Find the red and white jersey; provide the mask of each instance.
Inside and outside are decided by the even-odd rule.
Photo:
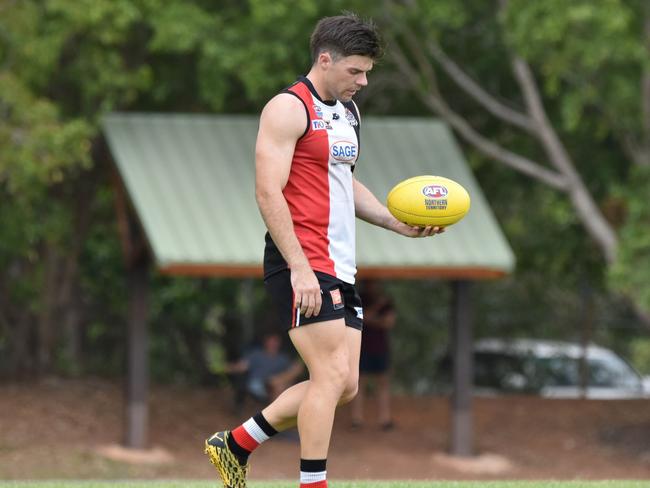
[[[359,119],[357,109],[353,102],[343,103],[339,101],[326,102],[321,100],[310,81],[305,77],[301,77],[283,92],[297,96],[303,103],[307,116],[307,125],[305,132],[296,144],[289,177],[283,193],[290,210],[296,235],[313,269],[336,277],[353,285],[356,272],[355,251],[355,213],[353,189],[353,172],[359,153]],[[268,276],[288,266],[267,232],[264,262],[264,275]]]

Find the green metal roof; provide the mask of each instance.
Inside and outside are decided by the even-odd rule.
[[[265,227],[257,209],[254,194],[254,148],[259,118],[252,116],[117,113],[104,118],[104,130],[116,164],[152,249],[157,265],[164,272],[181,274],[260,275]],[[494,277],[513,271],[515,258],[480,188],[467,165],[451,133],[445,124],[435,119],[365,117],[362,124],[360,157],[355,174],[382,201],[395,183],[410,177],[425,174],[446,176],[461,183],[472,196],[471,210],[465,218],[441,235],[426,239],[409,239],[357,220],[357,260],[360,274],[392,276]]]

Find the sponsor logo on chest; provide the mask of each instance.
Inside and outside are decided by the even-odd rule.
[[[325,121],[321,119],[311,120],[312,129],[315,131],[318,130],[331,130],[332,128],[330,124]]]
[[[335,142],[330,145],[330,157],[336,161],[348,163],[354,162],[356,160],[358,153],[358,149],[357,144],[349,141],[344,140],[340,140]]]
[[[345,115],[346,119],[350,125],[354,127],[358,125],[358,122],[356,118],[351,111],[347,108],[345,110]]]

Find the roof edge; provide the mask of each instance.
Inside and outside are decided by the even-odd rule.
[[[359,266],[358,273],[358,278],[386,278],[409,279],[426,279],[435,278],[481,280],[498,279],[508,276],[509,272],[503,269],[484,267],[442,267],[420,266]],[[162,274],[176,276],[202,276],[225,277],[263,277],[262,265],[223,265],[188,263],[175,263],[159,266],[159,270]]]
[[[173,263],[175,264],[159,265],[158,269],[162,274],[174,276],[214,277],[263,277],[263,269],[261,265],[238,265],[216,264],[180,263]]]
[[[510,274],[508,271],[498,268],[482,267],[445,267],[423,266],[359,266],[358,273],[358,278],[386,278],[409,279],[428,279],[432,278],[482,280],[497,279],[506,277]]]

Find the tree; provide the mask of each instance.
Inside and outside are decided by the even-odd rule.
[[[635,101],[645,108],[650,102],[650,88],[646,89],[648,76],[646,44],[650,42],[650,30],[638,32],[633,8],[617,0],[610,0],[598,3],[583,1],[567,3],[562,1],[528,2],[514,0],[499,2],[493,26],[497,31],[497,39],[488,39],[487,48],[497,50],[511,66],[519,91],[518,99],[506,101],[490,92],[447,54],[444,44],[449,27],[467,26],[476,20],[460,7],[454,8],[445,3],[429,6],[416,2],[391,3],[391,12],[397,12],[401,21],[390,30],[392,45],[390,56],[418,96],[429,109],[446,120],[466,141],[491,158],[565,193],[570,199],[586,230],[598,244],[607,262],[614,263],[618,241],[615,230],[605,217],[561,137],[561,132],[574,130],[582,115],[592,109],[604,115],[617,115],[602,121],[602,128],[628,150],[631,160],[638,164],[648,164],[648,120],[630,102],[630,93],[636,93],[631,86],[620,86],[626,79],[620,69],[611,70],[612,64],[618,65],[626,72],[636,72],[637,87]],[[438,72],[442,72],[479,105],[502,123],[518,129],[536,140],[543,149],[546,161],[540,164],[528,156],[511,150],[479,133],[470,123],[467,116],[454,109],[439,87]],[[562,117],[551,120],[544,98],[546,94],[563,98]],[[617,88],[621,95],[603,104],[601,85]],[[541,86],[535,78],[542,78]]]
[[[613,285],[634,299],[650,318],[650,254],[650,207],[648,203],[648,195],[650,195],[650,167],[638,167],[633,171],[630,185],[625,190],[619,189],[622,194],[619,198],[625,198],[627,203],[627,216],[625,224],[621,229],[621,244],[617,261],[610,271],[610,278]]]
[[[605,208],[614,185],[603,189],[596,174],[611,176],[618,172],[618,183],[623,184],[632,166],[649,166],[650,130],[650,8],[647,2],[625,2],[618,0],[564,2],[560,0],[529,2],[522,0],[502,0],[491,5],[485,2],[389,2],[384,13],[389,42],[389,57],[413,92],[429,110],[446,120],[466,142],[486,156],[566,195],[587,232],[600,249],[606,262],[611,265],[616,262],[620,242],[616,227],[621,222],[609,222]],[[590,128],[593,144],[616,144],[627,160],[609,160],[607,168],[596,168],[579,159],[589,152],[575,145],[585,124]],[[495,120],[507,128],[498,140],[481,133]],[[539,149],[516,150],[525,137],[535,141]],[[507,98],[491,88],[510,87]],[[509,65],[513,79],[505,81],[501,77]],[[490,60],[490,67],[479,60],[480,56]]]
[[[583,195],[582,220],[590,211],[602,215],[630,208],[618,245],[625,267],[612,282],[628,290],[640,290],[648,280],[634,263],[645,252],[643,248],[624,250],[647,234],[644,218],[637,218],[626,191],[611,191],[626,184],[630,167],[646,165],[647,129],[640,121],[639,86],[647,77],[647,35],[647,8],[641,0],[598,2],[600,10],[585,0],[574,2],[513,0],[496,16],[485,0],[420,2],[302,1],[111,0],[7,0],[0,3],[0,353],[0,372],[51,371],[63,362],[78,364],[80,347],[90,348],[96,369],[115,371],[121,364],[119,355],[126,297],[112,205],[109,157],[101,137],[101,118],[110,111],[257,112],[267,100],[309,67],[308,37],[317,18],[349,9],[385,22],[389,56],[372,70],[372,82],[358,100],[365,113],[425,115],[437,106],[489,143],[489,147],[534,178],[522,185],[517,172],[507,172],[508,181],[517,186],[516,213],[536,212],[535,219],[511,218],[505,226],[521,248],[520,262],[530,269],[544,267],[550,278],[565,277],[578,256],[583,270],[596,262],[584,249],[570,207],[544,186],[532,184],[541,179],[564,195]],[[207,293],[203,287],[162,280],[154,301],[178,292]],[[179,346],[163,320],[155,344]],[[501,214],[511,217],[513,193],[498,195]],[[184,329],[193,344],[202,333],[195,324],[203,309],[192,314],[193,324]],[[543,163],[556,154],[569,157],[567,170]],[[550,264],[540,250],[559,243],[563,247]],[[538,239],[533,233],[547,220],[561,223]],[[488,185],[491,177],[476,154],[468,153]],[[510,66],[516,58],[529,70],[513,77]],[[536,77],[528,99],[520,88],[525,78]],[[479,91],[482,104],[463,92],[465,85]],[[170,352],[168,371],[186,355]],[[637,201],[643,203],[644,187],[636,188]],[[520,93],[507,102],[497,94]],[[597,240],[603,249],[609,249],[608,238]],[[413,78],[403,76],[402,60]],[[591,233],[606,236],[592,223]],[[197,300],[207,304],[212,297],[202,296]],[[535,99],[542,111],[533,113]],[[543,139],[537,128],[548,128]],[[412,92],[427,102],[418,104]],[[577,180],[577,191],[568,189]]]
[[[80,265],[91,235],[103,226],[111,227],[112,220],[105,221],[107,201],[101,191],[110,185],[110,169],[100,130],[101,116],[110,111],[130,108],[204,110],[221,107],[229,93],[220,68],[227,58],[220,56],[226,49],[219,41],[220,27],[242,10],[237,1],[225,8],[204,8],[201,2],[146,0],[119,0],[108,2],[56,0],[41,1],[27,0],[0,2],[0,184],[0,227],[2,234],[0,245],[0,347],[10,352],[3,355],[2,369],[13,374],[28,371],[50,371],[56,364],[60,341],[79,336],[86,308],[92,309],[81,292]]]

